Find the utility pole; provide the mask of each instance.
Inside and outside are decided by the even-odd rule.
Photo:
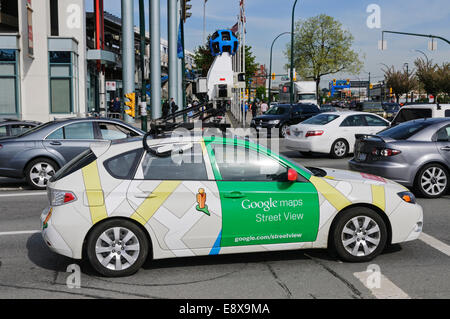
[[[273,40],[271,47],[270,53],[270,57],[269,76],[269,87],[268,98],[269,106],[272,101],[271,87],[272,83],[271,84],[272,78],[272,64],[273,50],[274,44],[278,38],[282,36],[283,35],[290,34],[290,32],[284,32],[280,34]]]
[[[295,0],[292,10],[291,32],[291,51],[290,80],[290,104],[292,105],[294,102],[294,83],[293,85],[294,79],[293,81],[294,75],[294,39],[295,9],[298,0]]]
[[[141,120],[141,127],[143,131],[147,132],[147,109],[146,92],[145,77],[146,79],[145,72],[145,16],[144,11],[145,9],[144,4],[144,0],[139,0],[139,5],[140,27],[140,51],[141,83],[141,100],[140,104]]]
[[[178,105],[177,78],[177,62],[178,64],[177,57],[177,0],[168,0],[168,40],[169,62],[169,80],[168,78],[169,86],[169,99],[173,98]]]
[[[134,0],[122,0],[121,4],[122,14],[122,59],[123,67],[122,71],[123,85],[123,94],[135,94],[135,61],[134,38],[134,26],[133,15],[134,9],[133,4]],[[124,118],[125,122],[130,123],[134,123],[134,118],[133,118],[125,113]]]
[[[150,20],[150,39],[151,43],[150,48],[150,74],[151,96],[151,109],[152,119],[156,119],[160,118],[162,114],[161,109],[161,46],[160,23],[160,0],[150,0],[150,10],[149,14]]]

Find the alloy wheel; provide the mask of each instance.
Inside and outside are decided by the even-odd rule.
[[[420,183],[421,187],[425,193],[431,196],[437,196],[444,192],[447,186],[448,180],[447,182],[447,177],[445,173],[441,168],[433,166],[425,170],[422,174],[420,179]]]
[[[51,164],[44,162],[40,162],[34,165],[33,165],[29,172],[30,178],[30,179],[34,185],[42,188],[47,186],[48,183],[51,177],[52,177],[56,174],[55,169]]]
[[[342,157],[346,154],[347,150],[347,146],[345,142],[343,141],[337,141],[334,145],[333,151],[337,157]]]
[[[349,220],[344,227],[341,234],[341,239],[343,246],[347,252],[356,257],[367,256],[369,255],[377,249],[381,240],[381,231],[379,226],[375,220],[367,216],[358,216]]]

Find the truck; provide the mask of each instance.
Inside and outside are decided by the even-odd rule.
[[[317,105],[316,82],[312,81],[298,81],[294,83],[294,103],[309,103]],[[279,102],[284,104],[285,103],[290,103],[290,82],[286,82],[288,83],[281,84],[280,87]]]

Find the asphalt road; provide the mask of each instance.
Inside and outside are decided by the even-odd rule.
[[[147,261],[143,268],[132,277],[112,279],[99,277],[87,264],[54,254],[46,247],[39,233],[34,233],[39,227],[39,215],[47,203],[46,193],[29,190],[22,181],[0,179],[0,298],[213,298],[241,299],[254,298],[381,298],[389,297],[410,298],[450,298],[450,260],[449,256],[450,240],[449,230],[450,220],[450,196],[434,200],[418,199],[424,210],[424,231],[428,236],[413,242],[392,246],[371,263],[351,264],[340,262],[323,250],[313,250],[173,259],[158,261]],[[326,157],[303,158],[295,152],[290,152],[282,147],[281,153],[307,166],[346,168],[348,159],[333,160]],[[81,265],[80,288],[69,288],[66,283],[70,275],[66,270],[70,264]],[[373,288],[370,281],[358,279],[371,274],[365,271],[369,268],[379,267],[381,288]]]

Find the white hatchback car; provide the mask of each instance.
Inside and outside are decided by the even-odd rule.
[[[365,112],[327,112],[315,116],[299,124],[290,126],[286,135],[286,146],[291,149],[299,151],[302,153],[322,153],[329,154],[335,158],[343,158],[354,151],[355,138],[355,134],[375,134],[389,127],[390,123],[381,117],[377,115]]]

